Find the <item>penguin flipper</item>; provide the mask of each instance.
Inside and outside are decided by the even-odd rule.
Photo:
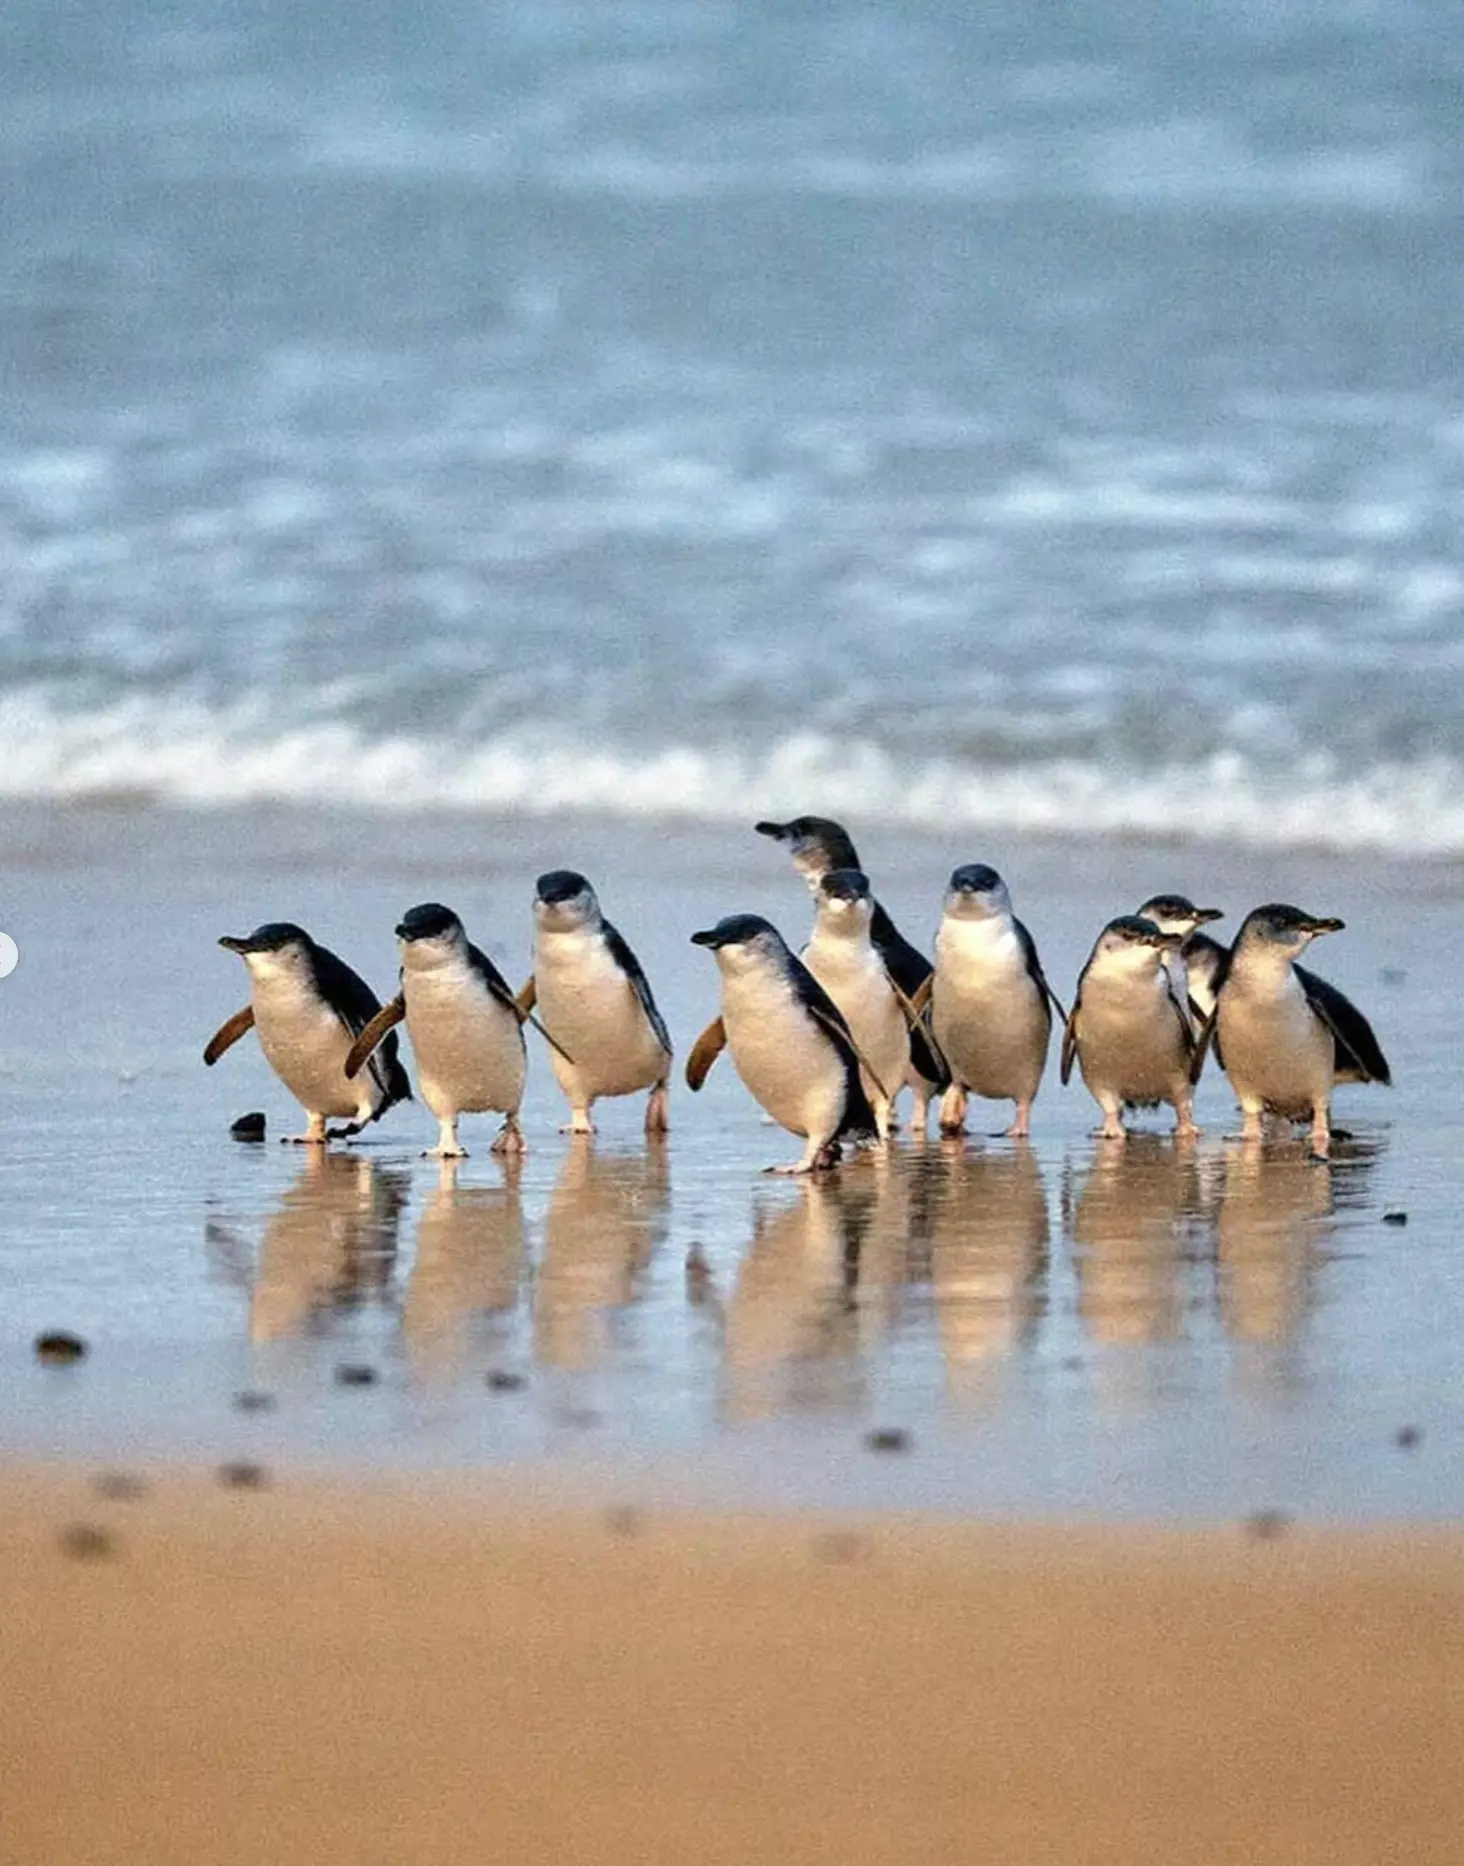
[[[1194,1044],[1189,1066],[1189,1079],[1191,1086],[1197,1085],[1202,1073],[1206,1054],[1213,1043],[1217,1062],[1223,1069],[1223,1062],[1220,1055],[1217,1030],[1218,1000],[1216,1006],[1204,1021]]]
[[[853,1037],[846,1021],[841,1015],[834,1019],[819,1005],[812,1003],[809,1007],[811,1015],[834,1037],[836,1047],[851,1053],[859,1066],[867,1073],[880,1095],[888,1100],[891,1094]]]
[[[1310,1008],[1331,1033],[1334,1041],[1335,1067],[1339,1076],[1391,1086],[1390,1068],[1368,1020],[1339,989],[1300,965],[1293,967],[1304,989]]]
[[[405,998],[399,993],[375,1014],[356,1038],[346,1058],[343,1071],[348,1079],[354,1078],[393,1027],[402,1021],[406,1014]]]
[[[531,975],[517,995],[516,1003],[520,1011],[526,1014],[533,1009],[537,1001],[537,992],[536,979]]]
[[[1187,993],[1182,1000],[1175,992],[1172,980],[1166,969],[1164,976],[1166,983],[1166,994],[1180,1028],[1182,1048],[1187,1062],[1192,1059],[1197,1042],[1196,1027],[1193,1017],[1193,1005]],[[1074,1017],[1078,1008],[1075,1004]]]
[[[607,921],[602,921],[603,934],[612,957],[625,975],[635,994],[658,1041],[668,1057],[673,1053],[669,1032],[652,995],[648,980],[635,954],[616,928]]]
[[[1022,922],[1014,919],[1012,923],[1023,952],[1028,974],[1041,995],[1047,1000],[1065,1028],[1068,1023],[1068,1013],[1047,979],[1041,965],[1035,942],[1030,932]]]
[[[686,1064],[685,1077],[689,1088],[694,1092],[700,1089],[715,1060],[726,1045],[727,1039],[724,1020],[719,1016],[704,1029],[695,1042]]]
[[[1071,1014],[1066,1018],[1065,1022],[1060,1064],[1060,1081],[1065,1086],[1069,1083],[1078,1050],[1078,1040],[1077,1027],[1081,1001],[1079,997],[1075,1002]]]
[[[208,1042],[203,1053],[203,1062],[210,1067],[253,1026],[255,1020],[252,1005],[246,1005],[227,1020]]]

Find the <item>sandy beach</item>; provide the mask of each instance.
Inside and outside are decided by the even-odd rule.
[[[0,1576],[7,1596],[0,1748],[7,1762],[3,1858],[236,1865],[286,1860],[666,1862],[1000,1860],[1371,1866],[1383,1858],[1452,1862],[1464,1813],[1457,1758],[1464,1735],[1464,1568],[1457,1533],[1351,1534],[1001,1529],[901,1517],[650,1515],[560,1510],[515,1491],[439,1485],[234,1487],[177,1476],[121,1500],[100,1495],[94,1474],[10,1470],[0,1482]]]

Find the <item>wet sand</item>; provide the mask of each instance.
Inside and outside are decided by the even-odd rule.
[[[1176,1532],[996,1528],[899,1517],[652,1515],[555,1508],[552,1491],[460,1484],[230,1488],[199,1478],[156,1481],[142,1496],[100,1496],[93,1474],[17,1470],[0,1479],[5,1859],[202,1865],[291,1860],[650,1862],[1041,1860],[1182,1866],[1455,1861],[1464,1820],[1464,1551],[1458,1533]]]

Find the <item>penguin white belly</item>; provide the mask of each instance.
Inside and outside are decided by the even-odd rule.
[[[440,967],[415,976],[409,967],[404,978],[407,1029],[412,1043],[421,1095],[429,1110],[441,1120],[464,1112],[516,1112],[522,1099],[525,1076],[525,1053],[519,1022],[512,1011],[488,994],[466,965],[459,968]]]
[[[844,1016],[857,1046],[877,1074],[878,1082],[869,1080],[869,1070],[862,1071],[867,1093],[881,1092],[892,1098],[903,1085],[910,1060],[908,1026],[893,993],[882,962],[871,948],[863,951],[846,940],[819,941],[816,937],[802,954],[806,965]]]
[[[589,1099],[627,1094],[659,1084],[668,1072],[668,1061],[635,990],[597,932],[541,933],[534,958],[538,1013],[547,1029],[574,1060],[572,1066],[552,1048],[551,1062],[563,1090],[573,1099],[577,1088]]]
[[[255,979],[252,991],[256,1033],[265,1058],[283,1083],[309,1113],[330,1116],[369,1115],[380,1101],[380,1091],[370,1071],[364,1068],[353,1082],[345,1076],[344,1065],[354,1039],[343,1022],[314,992],[289,974],[269,979]]]
[[[1220,999],[1218,1029],[1226,1072],[1243,1106],[1265,1104],[1279,1112],[1310,1114],[1315,1103],[1329,1100],[1333,1079],[1334,1042],[1331,1035],[1312,1010],[1294,973],[1279,988],[1269,983],[1257,986],[1233,972]]]
[[[832,1135],[842,1121],[848,1078],[843,1061],[796,996],[790,983],[763,977],[750,980],[728,978],[724,984],[722,1016],[734,1065],[746,1088],[774,1120],[799,1137]]]
[[[1079,1023],[1079,1066],[1085,1083],[1095,1096],[1110,1095],[1138,1103],[1168,1100],[1187,1083],[1187,1058],[1176,1013],[1162,975],[1156,980],[1132,980],[1110,984],[1093,980],[1084,987]]]
[[[937,966],[931,991],[935,1036],[957,1079],[974,1094],[989,1099],[1021,1099],[1035,1095],[1045,1065],[1051,1022],[1047,1002],[1028,972],[1025,957],[1015,933],[1000,924],[994,928],[963,927],[954,933],[944,926],[937,940]]]

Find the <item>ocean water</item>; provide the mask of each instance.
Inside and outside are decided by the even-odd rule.
[[[0,795],[184,804],[339,803],[359,810],[569,810],[702,821],[822,809],[870,823],[1165,834],[1269,846],[1464,853],[1464,682],[1463,9],[1451,0],[1131,0],[1057,11],[941,0],[376,4],[8,0],[0,38]]]

